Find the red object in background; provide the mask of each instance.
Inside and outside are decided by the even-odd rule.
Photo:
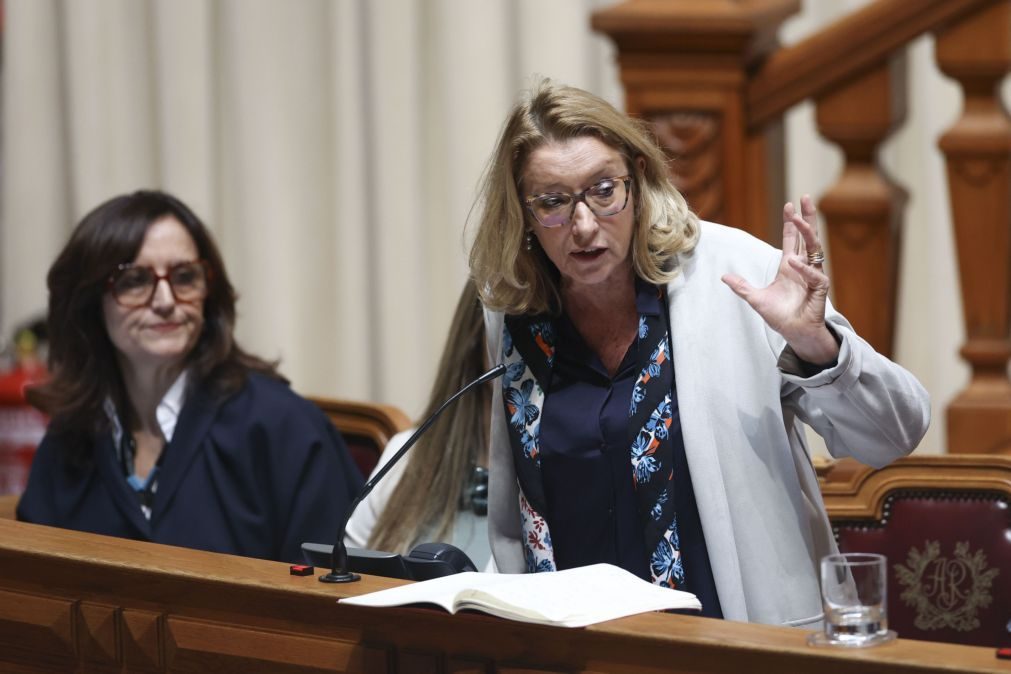
[[[48,421],[45,415],[26,403],[24,392],[25,386],[40,381],[45,375],[45,368],[24,363],[11,370],[0,374],[0,494],[21,493],[26,485],[29,471],[36,447],[44,435]]]

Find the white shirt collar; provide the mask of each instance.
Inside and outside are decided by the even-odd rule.
[[[186,384],[188,377],[188,373],[185,369],[170,387],[156,409],[156,417],[166,442],[170,442],[174,433],[180,413],[185,402],[186,390]]]

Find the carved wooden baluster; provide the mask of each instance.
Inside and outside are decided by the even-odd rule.
[[[700,2],[696,0],[630,0],[594,13],[592,27],[609,35],[617,45],[628,113],[649,121],[672,159],[671,170],[676,184],[684,192],[690,207],[702,217],[744,229],[764,239],[778,242],[781,225],[779,214],[783,197],[783,163],[781,122],[778,118],[756,129],[748,127],[745,100],[748,77],[763,57],[776,47],[776,32],[782,21],[799,9],[799,0],[740,0],[733,2]]]
[[[936,54],[940,70],[960,82],[965,99],[962,116],[942,137],[939,145],[946,156],[948,179],[957,248],[967,340],[960,353],[972,367],[971,381],[948,407],[948,451],[955,453],[1011,453],[1011,384],[1006,373],[1011,352],[1011,240],[1011,122],[999,98],[998,85],[1011,66],[1011,4],[1001,0],[937,33]]]
[[[724,142],[719,115],[711,112],[671,112],[651,115],[650,120],[657,139],[672,159],[671,169],[673,182],[686,199],[693,211],[704,219],[716,222],[731,222],[733,218],[728,219],[724,180],[725,165],[721,150]]]
[[[827,245],[834,303],[850,320],[859,334],[883,355],[892,354],[901,218],[905,195],[883,172],[876,159],[877,148],[905,117],[905,60],[900,55],[817,100],[817,122],[820,133],[840,146],[845,156],[845,164],[838,182],[829,189],[819,203],[828,236]]]

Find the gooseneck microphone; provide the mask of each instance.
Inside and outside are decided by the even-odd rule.
[[[332,553],[332,564],[331,573],[319,576],[320,582],[335,583],[353,582],[361,579],[359,575],[348,571],[348,555],[344,540],[347,524],[359,504],[364,500],[377,484],[407,452],[435,421],[445,409],[470,390],[503,375],[507,369],[504,364],[499,364],[468,384],[444,402],[410,437],[394,455],[362,488],[350,505],[341,525]]]

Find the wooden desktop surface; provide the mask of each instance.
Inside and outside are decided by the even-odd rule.
[[[405,582],[368,576],[353,585],[326,585],[311,577],[293,577],[285,564],[106,537],[0,520],[0,671],[28,671],[421,672],[570,672],[813,673],[1011,672],[1011,661],[996,660],[994,649],[904,640],[860,651],[807,647],[807,631],[657,613],[645,614],[578,629],[555,628],[512,622],[476,613],[453,616],[432,608],[375,609],[340,605],[336,599],[399,585]]]

